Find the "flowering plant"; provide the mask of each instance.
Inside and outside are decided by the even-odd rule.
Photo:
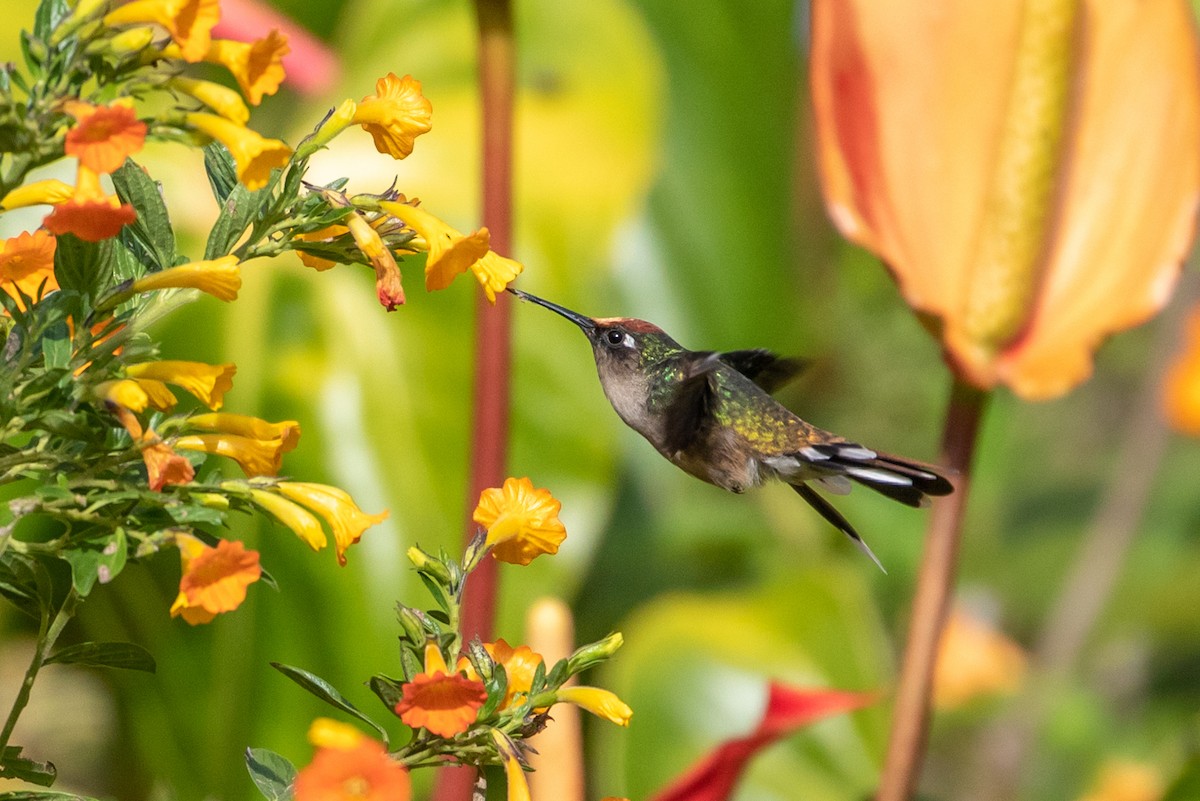
[[[0,65],[0,223],[15,208],[50,206],[39,226],[0,242],[0,360],[0,480],[8,501],[0,516],[0,594],[39,622],[37,646],[0,734],[0,776],[48,786],[55,780],[54,765],[25,757],[9,740],[41,667],[55,662],[154,670],[151,655],[131,643],[86,643],[55,650],[55,642],[79,605],[97,586],[113,581],[127,564],[173,546],[180,552],[184,574],[171,613],[197,625],[240,605],[249,584],[266,577],[257,553],[221,536],[232,511],[267,514],[319,551],[332,533],[339,564],[366,529],[388,515],[364,513],[339,487],[280,479],[283,456],[297,445],[301,426],[220,411],[233,383],[236,365],[161,359],[150,324],[206,294],[228,302],[237,298],[244,262],[294,251],[312,268],[359,263],[373,268],[379,302],[390,311],[405,302],[397,260],[424,253],[427,287],[444,288],[457,274],[472,270],[491,299],[522,267],[489,251],[487,229],[463,236],[394,190],[348,196],[344,179],[319,187],[304,181],[310,158],[352,124],[370,132],[378,149],[402,159],[430,126],[431,108],[415,79],[389,74],[377,82],[375,94],[332,110],[296,148],[246,127],[252,105],[279,89],[287,39],[274,30],[253,44],[212,39],[220,0],[42,0],[32,31],[21,34],[24,66]],[[209,185],[220,210],[199,260],[181,254],[159,184],[135,159],[148,137],[202,150]],[[193,62],[224,65],[240,91],[187,75]],[[75,159],[75,185],[30,173],[66,158]],[[207,456],[230,458],[244,475],[231,478]],[[205,410],[183,408],[171,385],[193,396]]]

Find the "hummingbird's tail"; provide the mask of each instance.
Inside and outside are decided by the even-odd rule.
[[[877,565],[882,572],[888,573],[881,562],[853,527],[840,512],[819,494],[804,482],[789,485],[811,506],[831,524],[851,538],[855,545]]]

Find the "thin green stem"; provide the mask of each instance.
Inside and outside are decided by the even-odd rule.
[[[33,684],[41,668],[66,624],[72,617],[80,599],[72,586],[52,622],[49,618],[48,610],[43,610],[37,645],[21,686],[11,708],[3,728],[0,732],[0,754],[8,744],[20,714],[28,704]]]
[[[956,492],[935,502],[919,574],[897,693],[890,738],[877,801],[907,801],[912,798],[919,779],[927,742],[933,674],[937,651],[955,581],[958,551],[970,482],[970,471],[979,426],[988,398],[986,393],[956,379],[951,394],[943,433],[942,461],[955,472],[951,477]]]

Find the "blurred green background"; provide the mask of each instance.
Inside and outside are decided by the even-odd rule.
[[[689,4],[667,0],[519,1],[515,256],[528,266],[518,286],[591,315],[646,317],[698,350],[761,347],[815,358],[814,366],[781,397],[808,420],[875,447],[925,460],[935,457],[949,377],[937,351],[874,258],[841,242],[826,221],[816,182],[805,66],[806,5],[772,1]],[[402,556],[407,545],[459,547],[466,512],[473,282],[427,296],[417,265],[403,265],[410,303],[391,315],[377,307],[369,271],[344,266],[320,275],[288,259],[248,266],[238,302],[199,301],[162,327],[165,357],[237,362],[239,370],[226,410],[301,422],[305,436],[284,464],[289,474],[345,486],[368,512],[388,507],[392,517],[351,550],[347,568],[305,549],[287,530],[243,523],[234,533],[258,548],[281,591],[256,586],[241,610],[197,629],[166,616],[179,579],[173,554],[133,568],[86,603],[74,637],[135,640],[156,655],[158,674],[45,675],[17,737],[36,756],[55,759],[68,789],[130,801],[256,798],[241,759],[246,746],[264,746],[307,762],[306,727],[328,709],[268,667],[271,660],[302,666],[330,680],[364,709],[378,703],[361,682],[376,671],[398,672],[393,605],[427,600]],[[681,474],[620,423],[601,394],[588,348],[566,321],[527,305],[515,307],[514,405],[509,470],[555,492],[570,535],[560,553],[523,569],[504,565],[498,635],[521,640],[523,610],[539,595],[557,595],[572,603],[581,640],[622,629],[628,646],[590,682],[616,690],[636,711],[630,730],[588,725],[591,794],[645,798],[720,740],[752,729],[765,701],[765,680],[886,693],[894,679],[926,516],[862,491],[838,502],[888,567],[884,576],[783,486],[735,497]],[[1079,798],[1114,756],[1145,761],[1170,782],[1200,743],[1199,442],[1173,439],[1161,463],[1126,465],[1122,442],[1172,339],[1179,302],[1165,316],[1106,345],[1095,378],[1062,400],[1031,406],[999,392],[985,420],[963,551],[960,594],[1024,646],[1033,644],[1107,490],[1127,469],[1159,475],[1119,579],[1075,671],[1053,687],[1021,798]],[[434,128],[404,163],[379,155],[362,132],[347,132],[317,161],[317,180],[348,174],[358,191],[380,191],[398,174],[398,188],[465,229],[478,224],[478,127],[473,16],[462,0],[278,0],[277,7],[326,37],[343,62],[340,87],[325,98],[282,93],[255,111],[254,127],[294,142],[342,97],[364,97],[386,71],[417,76],[434,108]],[[861,799],[874,787],[887,733],[887,703],[819,725],[764,752],[741,787],[737,799]],[[926,779],[933,798],[975,798],[990,723],[1013,703],[991,699],[937,718]],[[197,196],[198,153],[158,146],[145,156],[193,253],[213,210]],[[15,687],[31,635],[26,619],[0,608],[4,687]],[[15,31],[31,22],[34,0],[6,0],[13,21],[0,44],[0,58],[17,59]]]

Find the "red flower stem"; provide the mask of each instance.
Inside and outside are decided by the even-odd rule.
[[[918,782],[927,742],[933,674],[938,647],[955,581],[957,557],[970,482],[970,469],[980,422],[989,395],[956,379],[950,396],[942,442],[942,463],[958,473],[950,478],[955,487],[955,493],[935,501],[918,579],[896,699],[891,732],[877,801],[907,801],[912,798]]]
[[[491,248],[505,257],[511,253],[512,229],[512,133],[515,51],[510,0],[475,0],[480,39],[478,49],[483,131],[483,224],[491,231]],[[510,403],[511,330],[509,296],[500,292],[493,307],[479,292],[476,309],[474,412],[469,490],[467,497],[466,542],[474,536],[477,527],[470,517],[482,491],[489,487],[500,486],[504,479]],[[484,640],[491,640],[497,591],[497,562],[493,559],[484,559],[466,583],[462,612],[462,634],[464,643],[477,636]],[[433,794],[434,801],[469,801],[477,778],[475,769],[447,768],[439,771]]]

